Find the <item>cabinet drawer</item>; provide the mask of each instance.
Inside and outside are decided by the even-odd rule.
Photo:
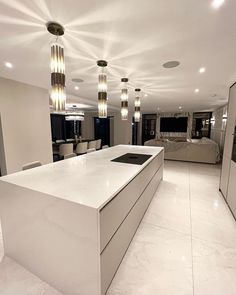
[[[164,153],[162,152],[146,167],[144,169],[140,174],[140,178],[141,194],[142,192],[153,177],[155,174],[159,169],[163,162]]]
[[[101,255],[101,281],[102,295],[104,295],[112,280],[132,239],[147,208],[162,178],[162,166],[159,170],[155,175],[133,208],[113,237]]]
[[[101,253],[115,232],[127,215],[135,203],[158,169],[161,163],[162,153],[150,162],[148,166],[143,169],[132,181],[100,211],[100,247]]]
[[[119,194],[100,211],[100,251],[102,251],[109,241],[115,232],[127,215],[130,210],[133,206],[139,197],[141,193],[140,179],[140,175],[137,175]]]

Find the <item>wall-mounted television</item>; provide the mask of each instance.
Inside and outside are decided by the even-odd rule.
[[[160,118],[160,132],[176,132],[183,133],[187,132],[188,122],[188,117],[164,117]]]

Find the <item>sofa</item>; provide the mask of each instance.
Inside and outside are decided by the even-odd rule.
[[[217,143],[209,139],[210,138],[203,138],[198,140],[198,139],[187,140],[182,142],[176,141],[171,141],[167,139],[163,140],[159,139],[155,139],[147,141],[143,144],[146,146],[155,146],[164,147],[165,156],[164,156],[166,160],[174,160],[194,162],[205,163],[215,164],[220,161],[220,152],[219,147]]]

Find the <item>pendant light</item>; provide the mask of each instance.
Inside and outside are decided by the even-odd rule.
[[[135,101],[135,105],[134,120],[136,122],[140,122],[141,115],[140,110],[140,104],[141,106],[140,97],[140,93],[141,89],[137,88],[138,89],[135,89],[136,94]]]
[[[97,64],[100,69],[100,72],[98,78],[98,114],[99,118],[107,118],[107,77],[105,72],[104,69],[107,65],[107,61],[103,60],[99,60],[98,62],[97,60]]]
[[[128,118],[128,90],[127,86],[128,78],[122,78],[121,81],[123,85],[122,84],[121,97],[121,119],[123,120],[127,120]]]
[[[50,96],[53,108],[55,112],[65,112],[66,99],[65,84],[65,66],[64,51],[64,47],[60,44],[57,41],[51,44],[51,92]],[[48,23],[47,24],[47,30],[52,34],[58,38],[58,37],[63,35],[64,33],[64,28],[59,24],[54,22],[50,22]]]

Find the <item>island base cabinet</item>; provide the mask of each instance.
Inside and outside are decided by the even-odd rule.
[[[119,146],[99,152],[84,156],[72,158],[52,165],[47,165],[32,169],[32,171],[24,171],[0,180],[0,214],[5,254],[47,283],[65,295],[105,295],[115,274],[148,207],[163,176],[163,149],[159,148],[145,147]],[[110,160],[128,152],[140,152],[153,155],[149,162],[141,166],[135,165],[115,163]],[[95,175],[94,165],[95,159],[106,171],[105,176],[111,181],[108,188],[103,177]],[[97,196],[97,191],[88,186],[95,179],[100,182],[100,186],[104,186]],[[120,173],[127,173],[130,178],[123,177],[113,182],[113,178],[109,176],[113,168],[116,176]],[[62,181],[69,191],[57,191]],[[53,184],[48,189],[48,179],[52,175]],[[78,175],[84,170],[88,171],[82,175]]]
[[[110,241],[101,254],[101,281],[102,295],[106,294],[106,292],[121,262],[141,221],[150,203],[163,176],[163,166],[161,166],[152,179],[128,215],[122,223]]]

